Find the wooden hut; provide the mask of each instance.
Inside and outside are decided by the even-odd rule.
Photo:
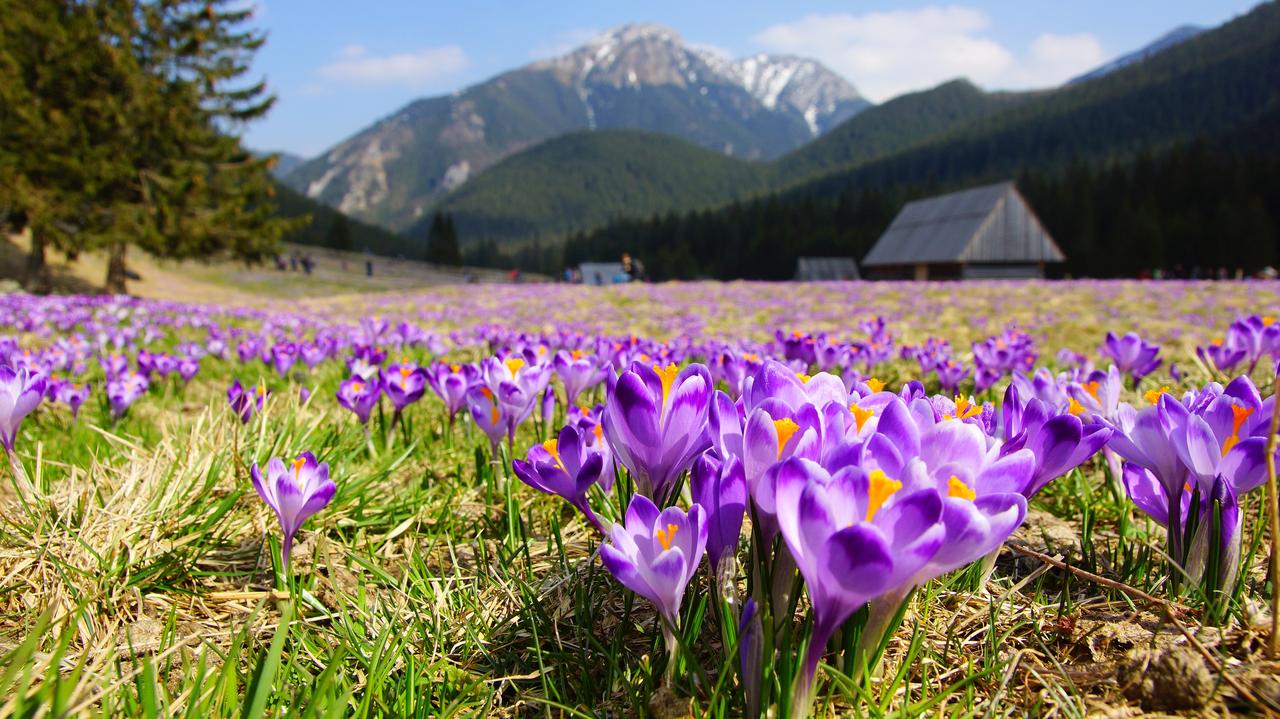
[[[868,277],[886,279],[982,279],[1043,277],[1046,264],[1065,261],[1065,256],[1012,183],[1008,181],[911,202],[904,207],[862,262],[862,268]]]
[[[795,281],[836,281],[861,279],[857,266],[853,259],[849,257],[798,257]]]

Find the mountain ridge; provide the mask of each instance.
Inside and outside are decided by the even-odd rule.
[[[439,199],[498,161],[553,137],[580,130],[633,129],[666,133],[734,157],[767,159],[784,154],[870,105],[852,85],[814,61],[790,56],[753,56],[734,61],[708,50],[687,45],[675,31],[660,25],[634,24],[614,29],[559,57],[536,61],[447,95],[417,99],[303,164],[286,177],[286,183],[300,192],[362,220],[402,230],[421,218]]]

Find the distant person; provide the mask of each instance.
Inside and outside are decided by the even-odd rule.
[[[373,277],[373,263],[371,259],[367,259],[365,263],[366,275],[368,277]]]
[[[298,263],[298,256],[296,252],[290,255],[289,261],[289,265],[290,271],[296,271]]]
[[[312,258],[308,255],[304,255],[300,260],[303,270],[306,275],[311,275],[314,264]]]
[[[282,272],[285,271],[287,266],[283,258],[279,254],[275,254],[273,258],[277,268],[277,270]]]

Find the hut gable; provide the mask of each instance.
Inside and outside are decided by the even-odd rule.
[[[935,264],[984,265],[1014,264],[1031,265],[1065,261],[1065,256],[1043,227],[1011,181],[911,202],[905,206],[863,261],[863,267],[915,266]]]

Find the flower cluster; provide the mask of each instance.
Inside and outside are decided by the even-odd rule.
[[[669,643],[675,642],[682,599],[705,552],[712,580],[731,596],[740,590],[736,570],[746,518],[753,529],[746,546],[753,582],[752,606],[769,632],[787,618],[792,583],[797,571],[806,588],[812,619],[808,643],[790,707],[802,714],[817,665],[834,633],[860,608],[871,603],[874,617],[891,617],[915,586],[993,554],[1025,517],[1028,498],[1096,453],[1113,432],[1097,418],[1082,419],[1069,397],[1055,403],[1009,390],[1002,415],[966,396],[928,396],[917,382],[894,394],[874,380],[858,381],[850,391],[841,377],[825,372],[796,372],[794,363],[767,359],[741,383],[739,397],[714,389],[709,368],[695,362],[684,367],[634,362],[611,384],[601,417],[603,441],[589,447],[586,432],[573,424],[514,464],[517,476],[535,488],[564,497],[604,533],[600,560],[623,585],[654,603]],[[623,520],[605,529],[590,501],[607,491],[598,484],[606,455],[614,458],[634,489]],[[687,472],[691,502],[681,508],[679,487]],[[792,353],[808,353],[809,342],[790,336]]]

